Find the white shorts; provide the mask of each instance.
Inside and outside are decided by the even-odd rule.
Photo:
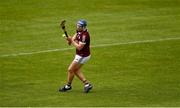
[[[78,56],[80,55],[75,55],[75,57],[73,61],[78,62],[76,63],[84,64],[89,60],[91,56],[90,55],[86,57]]]

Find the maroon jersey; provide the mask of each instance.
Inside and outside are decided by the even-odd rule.
[[[76,54],[82,56],[82,57],[86,57],[90,55],[90,36],[87,30],[81,32],[77,31],[76,39],[78,42],[78,43],[82,42],[81,43],[85,44],[83,48],[80,50],[76,49]]]

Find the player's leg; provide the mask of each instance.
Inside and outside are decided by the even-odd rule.
[[[81,71],[81,68],[83,65],[84,64],[90,59],[90,56],[86,57],[79,57],[79,59],[75,60],[75,61],[79,63],[79,64],[76,71],[75,72],[76,76],[84,83],[84,92],[87,93],[91,90],[93,86],[89,83]]]
[[[85,84],[86,80],[86,79],[83,74],[80,70],[80,68],[84,65],[79,63],[78,63],[74,61],[73,61],[69,67],[68,70],[68,76],[67,80],[68,84],[71,84],[73,80],[75,74],[82,82],[84,82]]]
[[[82,66],[81,64],[81,67],[77,69],[77,72],[76,70],[75,74],[84,84],[84,92],[87,93],[93,88],[91,87],[93,87],[85,77],[83,73],[82,73],[80,69]]]
[[[73,81],[76,69],[76,64],[77,66],[76,62],[72,61],[72,62],[68,68],[68,72],[67,83],[71,85],[72,81]]]
[[[76,67],[74,73],[83,83],[86,83],[87,81],[85,77],[81,71],[80,70],[83,65],[84,64],[89,60],[90,56],[88,57],[83,57],[76,55],[74,61],[75,63],[76,61]]]
[[[75,75],[84,83],[88,82],[87,81],[84,75],[81,71],[80,68],[76,70]]]
[[[67,80],[67,84],[60,88],[59,91],[64,92],[71,89],[72,88],[71,85],[72,82],[75,74],[74,72],[75,72],[77,67],[77,63],[73,61],[72,62],[68,68],[68,73]]]
[[[74,73],[84,84],[84,92],[87,93],[92,89],[92,85],[88,82],[88,79],[87,81],[84,75],[81,71],[81,67],[84,65],[75,61],[73,61],[69,67],[68,70],[68,86],[71,87],[71,84],[74,77]]]
[[[67,77],[68,81],[67,83],[64,87],[60,88],[59,92],[60,91],[66,91],[71,89],[71,84],[73,80],[74,76],[74,73],[85,85],[84,89],[87,94],[91,88],[92,90],[92,85],[88,83],[88,82],[81,71],[80,72],[80,68],[84,65],[83,64],[89,60],[90,56],[84,58],[80,56],[76,55],[75,58],[71,64],[68,69],[68,79]]]

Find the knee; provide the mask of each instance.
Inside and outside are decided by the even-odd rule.
[[[68,72],[70,73],[74,73],[74,69],[70,68],[68,68]]]
[[[71,73],[76,73],[77,69],[68,68],[68,72]]]

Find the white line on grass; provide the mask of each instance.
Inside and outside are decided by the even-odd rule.
[[[112,46],[123,45],[130,44],[145,43],[157,42],[162,41],[175,40],[179,40],[180,38],[180,37],[176,37],[178,38],[169,38],[161,39],[153,40],[149,40],[135,41],[130,42],[118,43],[104,44],[96,45],[92,46],[93,48],[100,47]],[[75,48],[70,47],[72,48],[63,48],[55,49],[45,50],[33,52],[22,53],[10,54],[0,55],[0,57],[5,57],[14,56],[29,55],[42,53],[53,52],[60,51],[64,51],[73,49]]]

